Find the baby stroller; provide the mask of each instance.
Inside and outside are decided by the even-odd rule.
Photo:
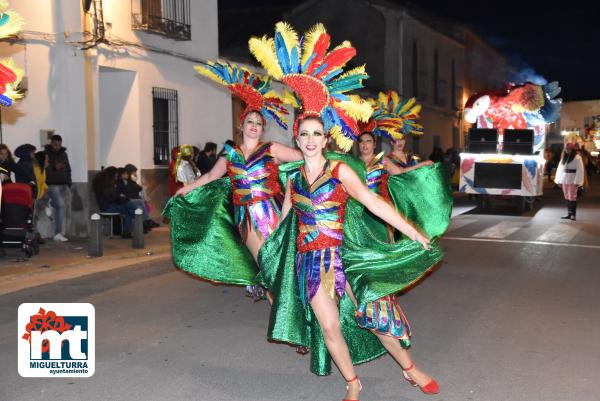
[[[31,185],[19,183],[7,183],[2,186],[1,215],[0,234],[0,244],[2,248],[20,248],[27,257],[34,255],[39,253],[39,244],[36,237],[34,227],[34,211],[35,204],[33,200]]]

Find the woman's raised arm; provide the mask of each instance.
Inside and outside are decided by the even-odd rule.
[[[371,212],[410,238],[421,243],[424,249],[429,249],[430,240],[423,235],[408,222],[389,204],[371,192],[350,167],[342,163],[339,168],[339,178],[348,194],[364,205]]]
[[[287,146],[277,142],[272,142],[271,147],[271,152],[276,159],[278,163],[284,163],[296,161],[302,159],[302,154],[300,150]]]

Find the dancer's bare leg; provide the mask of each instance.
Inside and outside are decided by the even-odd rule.
[[[258,253],[263,244],[264,244],[265,240],[261,238],[255,230],[251,227],[248,232],[247,239],[245,243],[246,246],[249,250],[255,261],[258,263]],[[267,299],[272,306],[273,300],[271,293],[267,290]]]
[[[321,328],[327,348],[332,358],[346,381],[353,379],[356,375],[356,373],[350,356],[348,347],[342,335],[341,330],[340,319],[337,302],[329,297],[325,292],[321,286],[310,303]],[[348,390],[345,398],[352,399],[357,399],[360,392],[360,385],[358,380],[348,384]]]
[[[396,338],[379,333],[373,332],[379,340],[396,362],[403,368],[409,368],[413,363],[413,361],[408,350],[401,347],[400,343]],[[408,376],[420,386],[425,386],[431,380],[430,376],[420,370],[416,366],[407,372]],[[346,283],[345,291],[357,307],[357,302],[348,283]]]

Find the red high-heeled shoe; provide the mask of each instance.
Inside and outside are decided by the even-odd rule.
[[[439,393],[439,386],[436,380],[432,378],[427,384],[423,386],[419,386],[415,381],[411,379],[406,372],[411,371],[415,366],[413,362],[407,369],[402,368],[403,375],[406,380],[414,386],[418,386],[423,393],[430,395],[437,394]]]
[[[349,384],[353,382],[358,380],[359,387],[360,389],[359,391],[363,390],[362,389],[362,385],[360,381],[358,376],[355,376],[355,377],[349,380],[347,380],[347,384],[346,389],[348,390],[349,388]],[[344,399],[341,401],[358,401],[360,400],[356,400]]]

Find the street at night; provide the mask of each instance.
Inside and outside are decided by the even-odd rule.
[[[0,0],[0,401],[418,401],[600,401],[600,152],[599,7],[529,3],[419,0],[93,0],[74,1]]]
[[[168,259],[36,287],[0,296],[0,311],[5,318],[0,326],[0,351],[3,367],[0,382],[0,400],[74,399],[103,400],[336,400],[344,384],[335,373],[321,378],[308,373],[309,356],[299,356],[291,346],[269,343],[265,340],[269,309],[267,302],[253,303],[239,287],[214,286],[175,269]],[[600,234],[599,192],[592,193],[583,200],[578,222],[566,222],[559,219],[564,207],[557,191],[548,190],[542,204],[527,215],[490,214],[481,216],[474,211],[454,217],[443,244],[447,254],[441,267],[400,299],[414,329],[413,354],[417,362],[435,375],[443,392],[433,399],[453,401],[565,400],[590,401],[597,400],[600,356],[596,339],[600,338],[600,323],[597,318],[600,246],[597,239]],[[16,368],[16,307],[23,302],[90,302],[96,307],[96,374],[90,379],[29,379],[19,377]],[[364,385],[363,400],[419,400],[428,398],[401,378],[400,371],[388,355],[358,367]]]

